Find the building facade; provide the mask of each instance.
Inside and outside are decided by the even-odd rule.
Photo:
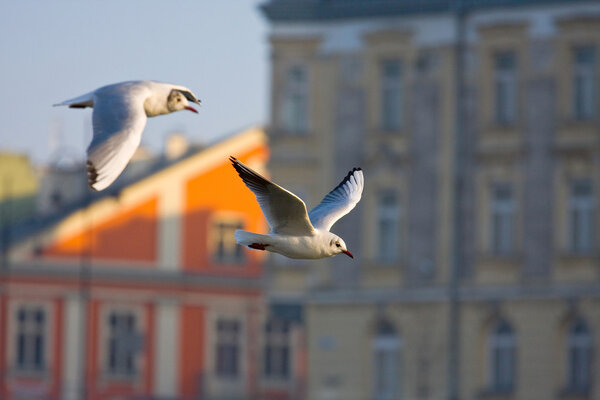
[[[366,183],[361,203],[331,229],[342,236],[356,258],[339,257],[318,262],[298,262],[272,256],[268,261],[269,297],[273,304],[292,304],[303,310],[308,352],[308,400],[484,399],[600,399],[600,211],[600,3],[593,1],[414,1],[270,0],[261,7],[270,24],[272,68],[269,170],[274,181],[302,196],[312,208],[353,166],[363,167]]]
[[[266,136],[261,129],[249,129],[205,148],[185,150],[130,182],[115,186],[88,199],[61,217],[15,240],[2,267],[0,314],[0,398],[15,400],[37,399],[94,400],[141,399],[294,399],[303,387],[288,376],[300,376],[305,368],[299,351],[302,338],[295,327],[274,317],[264,302],[262,255],[236,246],[232,233],[238,228],[264,232],[264,219],[253,195],[238,177],[227,159],[231,154],[258,170],[264,170],[269,154]],[[284,343],[279,339],[283,334],[298,344]]]

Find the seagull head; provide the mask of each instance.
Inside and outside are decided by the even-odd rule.
[[[167,107],[169,112],[173,112],[185,109],[193,112],[198,114],[197,110],[190,106],[190,102],[197,103],[195,104],[201,105],[201,101],[197,99],[195,95],[191,91],[182,89],[172,89],[169,94],[167,98]]]
[[[332,251],[332,255],[343,253],[350,257],[350,258],[354,258],[351,252],[347,250],[347,247],[345,243],[341,238],[336,235],[331,233],[331,238],[329,242],[330,250]]]

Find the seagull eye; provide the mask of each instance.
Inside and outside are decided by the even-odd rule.
[[[336,243],[336,247],[340,247],[340,243]]]

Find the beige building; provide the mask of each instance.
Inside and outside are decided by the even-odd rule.
[[[314,400],[478,399],[600,399],[600,49],[600,4],[596,1],[505,0],[465,1],[269,0],[261,8],[270,24],[272,78],[270,139],[272,179],[302,196],[311,208],[354,166],[364,168],[366,185],[360,206],[333,227],[357,258],[338,257],[318,262],[292,261],[273,255],[268,262],[271,303],[296,307],[303,316],[308,352],[307,398]]]
[[[8,227],[17,224],[27,218],[31,217],[35,212],[35,200],[38,187],[38,178],[34,167],[26,155],[2,151],[0,149],[0,227]],[[6,231],[2,234],[6,235]]]

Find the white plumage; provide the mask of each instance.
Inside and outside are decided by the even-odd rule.
[[[304,202],[293,193],[268,180],[235,158],[229,157],[232,164],[247,187],[254,193],[266,219],[270,227],[270,234],[265,235],[239,230],[235,231],[235,237],[238,244],[257,250],[265,250],[281,254],[290,258],[305,259],[312,259],[328,257],[343,253],[353,258],[342,239],[329,231],[335,222],[352,210],[360,200],[364,185],[364,177],[361,168],[355,168],[308,214]]]
[[[182,86],[152,81],[130,81],[105,86],[83,95],[54,105],[56,106],[67,105],[72,108],[83,108],[90,107],[94,109],[92,117],[93,123],[93,138],[87,150],[88,182],[91,188],[98,190],[102,190],[109,186],[122,172],[138,147],[147,118],[186,109],[194,112],[198,112],[189,106],[189,102],[201,104],[195,95],[188,89]]]

